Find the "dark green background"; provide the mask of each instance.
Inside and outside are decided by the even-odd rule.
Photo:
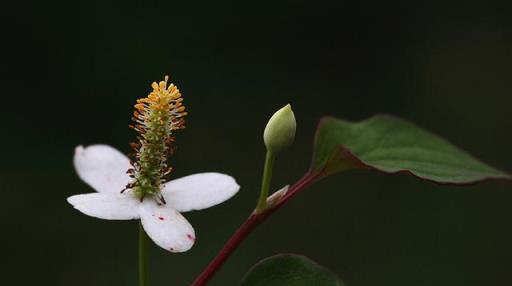
[[[182,91],[189,113],[187,129],[177,135],[178,152],[172,159],[176,177],[201,171],[218,171],[233,175],[242,187],[237,197],[218,207],[185,215],[194,225],[199,240],[188,254],[173,254],[151,247],[151,285],[186,285],[201,270],[250,211],[256,202],[264,156],[262,130],[271,113],[287,103],[293,104],[298,126],[296,142],[277,162],[273,189],[295,181],[307,168],[317,119],[326,114],[357,121],[381,111],[401,116],[443,136],[491,164],[512,171],[512,130],[511,111],[512,37],[511,4],[485,0],[473,2],[427,1],[392,2],[342,1],[325,2],[285,1],[129,1],[5,2],[1,10],[2,44],[1,85],[2,110],[0,175],[1,285],[136,285],[136,254],[137,222],[100,221],[77,213],[65,200],[69,195],[93,191],[77,178],[71,163],[74,146],[81,144],[106,143],[126,151],[135,134],[128,127],[135,99],[147,95],[151,82],[169,74]],[[299,195],[247,239],[210,285],[236,285],[246,270],[260,259],[281,252],[299,252],[334,270],[350,286],[399,285],[407,286],[512,285],[512,203],[511,183],[491,182],[465,188],[438,186],[405,176],[390,176],[360,171],[328,178]]]

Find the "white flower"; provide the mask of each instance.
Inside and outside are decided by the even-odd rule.
[[[71,196],[67,200],[73,207],[86,215],[102,219],[113,220],[125,220],[140,219],[146,233],[157,245],[171,252],[183,252],[189,250],[193,245],[196,239],[194,229],[180,213],[195,210],[204,209],[226,201],[238,192],[239,186],[231,176],[218,173],[200,173],[191,175],[164,183],[161,193],[167,204],[159,204],[151,197],[145,197],[142,202],[130,189],[120,193],[132,179],[125,173],[131,166],[128,158],[116,149],[106,145],[93,145],[86,148],[80,146],[75,149],[74,164],[79,177],[98,192]]]

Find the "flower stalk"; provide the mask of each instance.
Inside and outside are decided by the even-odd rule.
[[[148,239],[146,234],[141,223],[139,223],[138,248],[138,258],[139,282],[139,286],[147,286],[148,284]]]
[[[269,192],[272,175],[275,160],[275,156],[273,152],[268,150],[266,154],[261,188],[260,195],[256,208],[256,213],[261,213],[267,206],[267,199]]]

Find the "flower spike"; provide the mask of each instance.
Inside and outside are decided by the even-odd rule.
[[[130,144],[135,153],[133,156],[132,167],[127,173],[134,179],[125,188],[132,189],[137,197],[142,201],[146,195],[157,196],[161,203],[165,204],[163,197],[159,194],[166,177],[173,169],[167,165],[167,159],[173,152],[173,144],[175,140],[172,135],[173,131],[185,128],[185,121],[184,117],[187,115],[179,89],[173,84],[168,85],[168,76],[166,76],[164,81],[156,82],[152,82],[152,90],[147,97],[138,99],[136,104],[134,105],[135,109],[132,120],[136,123],[129,126],[139,133],[138,141]]]

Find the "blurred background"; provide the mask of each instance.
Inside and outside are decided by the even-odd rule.
[[[125,1],[117,3],[106,1],[7,1],[1,11],[3,42],[1,73],[3,122],[1,132],[0,188],[3,202],[0,211],[3,285],[137,285],[137,221],[116,222],[99,220],[79,214],[64,200],[70,195],[94,191],[78,178],[72,166],[73,149],[80,144],[106,143],[128,152],[128,144],[136,135],[128,128],[134,101],[150,92],[150,83],[169,75],[183,93],[188,111],[187,129],[177,135],[177,152],[171,162],[176,177],[203,171],[217,171],[233,175],[242,187],[237,197],[215,208],[186,214],[196,230],[198,242],[189,253],[174,255],[151,246],[151,285],[188,285],[251,211],[257,199],[265,151],[262,141],[262,131],[272,112],[291,102],[298,122],[297,142],[277,160],[273,190],[298,179],[308,168],[315,126],[323,114],[357,121],[381,112],[400,116],[431,130],[494,166],[512,171],[511,95],[512,89],[512,27],[510,2],[481,0],[454,4],[450,1],[381,2],[351,1],[314,2],[298,1]],[[283,252],[301,253],[332,269],[350,286],[397,285],[512,285],[511,183],[489,182],[465,188],[433,185],[404,175],[392,176],[360,171],[327,178],[303,192],[261,226],[243,244],[209,285],[237,285],[249,267],[264,257]]]

